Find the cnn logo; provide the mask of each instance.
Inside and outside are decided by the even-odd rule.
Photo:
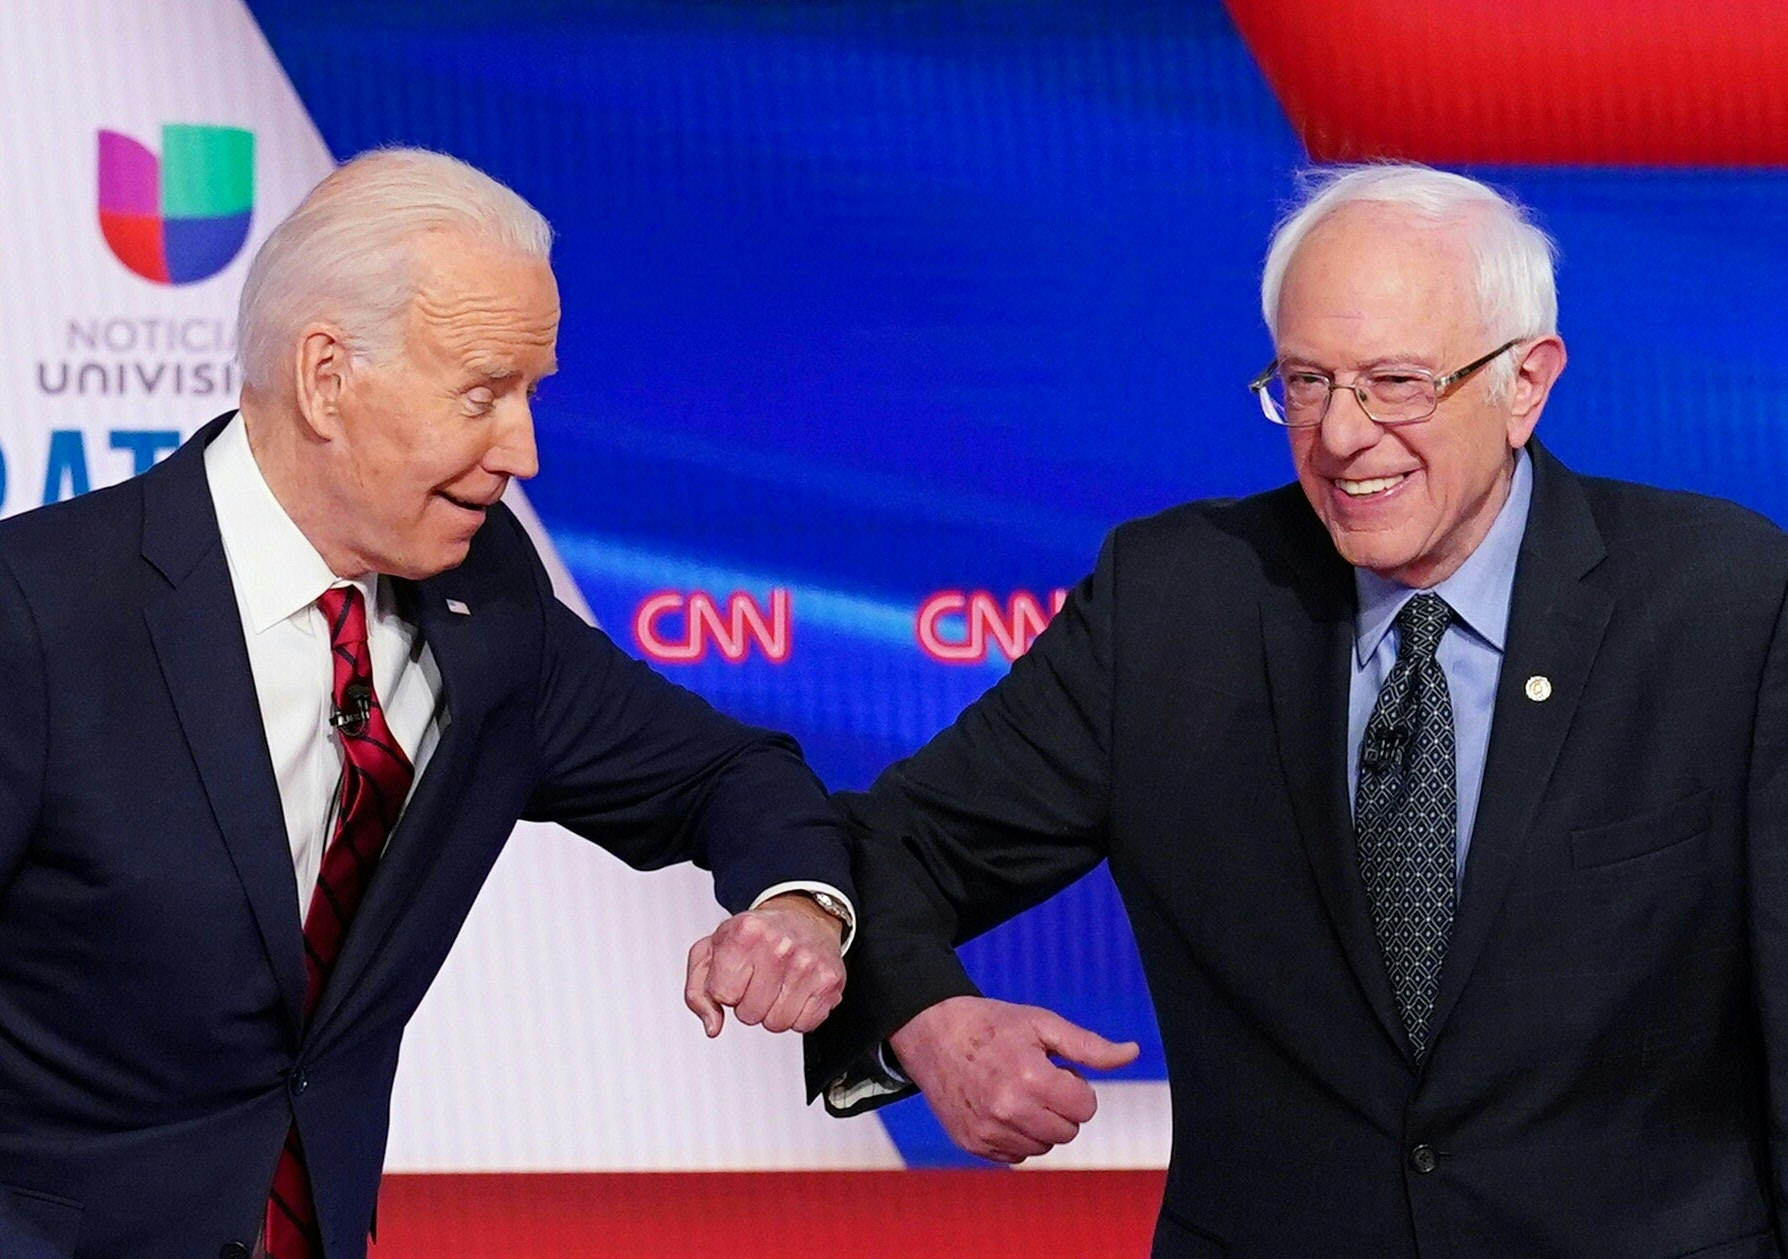
[[[986,590],[969,593],[953,590],[936,592],[922,603],[916,616],[915,633],[922,650],[934,660],[945,663],[984,663],[993,649],[1012,662],[1022,655],[1065,603],[1068,591],[1058,588],[1051,597],[1047,612],[1037,597],[1028,591],[1014,592],[1003,605]]]
[[[748,593],[736,591],[727,596],[723,607],[709,592],[662,591],[648,596],[637,608],[633,623],[634,637],[642,653],[656,663],[695,663],[706,658],[711,648],[729,663],[743,663],[754,649],[774,665],[788,661],[792,647],[792,598],[786,587],[770,590],[767,611]]]

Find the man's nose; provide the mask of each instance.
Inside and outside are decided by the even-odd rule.
[[[1384,430],[1366,412],[1355,389],[1351,386],[1339,385],[1332,390],[1327,410],[1319,426],[1319,437],[1325,451],[1333,457],[1340,459],[1348,458],[1374,445]]]
[[[525,481],[538,473],[538,458],[530,407],[526,399],[518,399],[516,407],[504,419],[485,460],[487,471]]]

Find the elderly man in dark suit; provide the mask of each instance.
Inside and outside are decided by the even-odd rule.
[[[1153,1253],[1167,1257],[1422,1259],[1761,1259],[1782,1254],[1788,1189],[1788,541],[1771,523],[1720,501],[1572,474],[1531,436],[1563,366],[1549,243],[1518,208],[1475,181],[1417,166],[1340,171],[1280,226],[1267,260],[1262,303],[1278,356],[1253,384],[1267,419],[1287,427],[1298,484],[1237,501],[1195,503],[1119,527],[1065,608],[1013,672],[917,754],[844,803],[859,833],[858,886],[870,925],[853,956],[851,996],[809,1044],[810,1084],[838,1109],[857,1109],[918,1086],[960,1144],[1014,1162],[1069,1139],[1094,1111],[1091,1088],[1049,1056],[1111,1067],[1134,1053],[1039,1010],[981,998],[950,949],[1108,860],[1136,933],[1162,1031],[1173,1098],[1174,1147]]]
[[[10,693],[0,724],[0,1253],[10,1258],[353,1259],[367,1251],[401,1036],[518,818],[559,821],[639,868],[690,860],[713,869],[718,899],[736,914],[694,948],[688,1002],[717,1034],[725,1007],[773,1029],[812,1029],[838,999],[849,907],[848,846],[820,786],[788,739],[735,723],[631,660],[555,600],[531,542],[500,499],[508,482],[536,471],[529,400],[553,364],[559,310],[545,221],[514,193],[460,162],[427,152],[383,151],[347,164],[273,232],[252,266],[242,301],[243,402],[144,477],[0,524],[0,662]]]

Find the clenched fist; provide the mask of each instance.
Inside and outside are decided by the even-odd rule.
[[[685,998],[687,1006],[700,1018],[709,1037],[718,1036],[725,1024],[724,1007],[732,1007],[742,1024],[762,1024],[768,1031],[813,1031],[840,1001],[846,977],[841,952],[843,924],[802,894],[786,894],[769,899],[757,909],[730,916],[711,935],[696,942],[689,953]]]

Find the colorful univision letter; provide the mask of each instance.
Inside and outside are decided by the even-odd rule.
[[[98,133],[99,220],[106,240],[117,258],[140,277],[162,284],[185,285],[209,278],[233,261],[246,240],[254,206],[254,137],[251,131],[226,127],[168,124],[162,128],[162,158],[130,136],[105,129]]]

